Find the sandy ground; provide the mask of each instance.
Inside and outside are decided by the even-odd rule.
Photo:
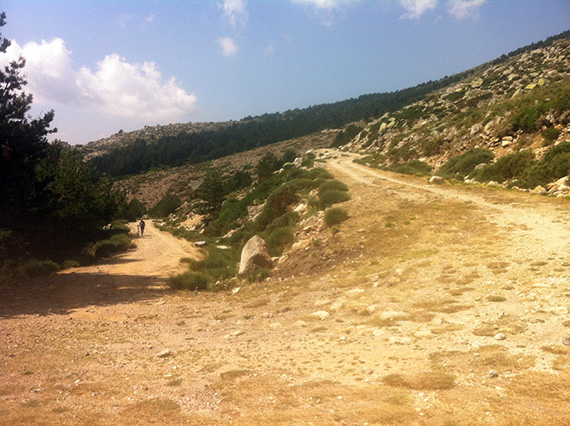
[[[94,267],[74,269],[34,283],[3,290],[0,311],[0,423],[14,425],[64,424],[329,425],[570,425],[570,345],[569,338],[570,274],[568,201],[473,186],[428,185],[424,179],[384,173],[353,164],[351,156],[344,155],[329,161],[326,167],[350,188],[352,199],[344,205],[352,217],[334,232],[326,229],[314,230],[310,245],[292,253],[264,283],[241,283],[239,289],[225,293],[188,293],[171,291],[164,284],[166,276],[184,270],[178,259],[200,255],[193,246],[149,226],[144,238],[136,239],[137,249]]]

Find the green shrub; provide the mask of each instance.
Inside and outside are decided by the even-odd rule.
[[[258,218],[256,222],[260,229],[265,229],[272,221],[286,213],[289,207],[290,206],[298,201],[298,197],[293,189],[287,185],[282,185],[282,186],[273,191],[268,198],[261,214]]]
[[[126,222],[121,220],[116,220],[118,221],[114,221],[111,225],[111,231],[114,233],[124,233],[128,234],[130,232],[130,228],[127,226]]]
[[[333,179],[333,176],[326,170],[322,168],[314,168],[309,171],[309,177],[312,179],[323,179],[328,180]]]
[[[248,212],[247,205],[244,200],[239,200],[232,198],[224,202],[220,211],[218,218],[208,225],[204,231],[206,235],[210,236],[217,235],[223,235],[236,227],[238,219],[246,216]]]
[[[181,290],[188,290],[192,291],[203,290],[207,290],[209,283],[209,279],[207,275],[203,273],[197,272],[188,271],[169,278],[167,282],[170,287],[174,289]]]
[[[323,209],[337,203],[348,201],[350,197],[349,193],[345,191],[333,190],[328,190],[319,195],[320,204],[320,208]]]
[[[300,218],[299,213],[292,211],[288,211],[283,215],[274,220],[272,223],[267,226],[266,231],[270,233],[278,228],[288,227],[293,226],[299,222]]]
[[[277,228],[270,233],[266,240],[268,250],[271,255],[277,255],[281,253],[283,249],[290,247],[295,241],[295,237],[292,228],[289,226],[285,227]]]
[[[94,246],[93,253],[96,258],[101,258],[110,256],[116,252],[116,246],[109,240],[98,241]]]
[[[490,162],[494,157],[493,151],[479,148],[475,148],[448,160],[439,170],[436,174],[447,179],[457,178],[462,179],[472,173],[477,165]]]
[[[56,272],[60,270],[60,266],[56,263],[52,261],[48,260],[41,260],[33,259],[27,261],[21,265],[20,264],[19,270],[21,274],[27,277],[36,277],[48,275],[52,273]]]
[[[511,179],[517,179],[528,180],[530,168],[533,162],[534,154],[529,150],[525,150],[505,156],[499,159],[494,164],[489,164],[476,172],[475,177],[477,181],[484,182],[495,181],[501,183]]]
[[[150,209],[149,213],[152,217],[163,218],[173,213],[180,207],[182,203],[180,199],[177,195],[173,194],[167,194],[151,209]]]
[[[78,261],[74,260],[68,260],[70,259],[66,260],[65,260],[62,265],[62,269],[66,269],[75,268],[80,266],[80,264]]]
[[[332,227],[339,224],[343,222],[349,218],[348,212],[341,208],[334,207],[326,210],[325,213],[324,220],[327,227]]]
[[[257,268],[251,271],[250,271],[248,275],[247,276],[247,280],[250,282],[261,282],[267,278],[271,275],[271,270],[268,268]]]
[[[126,234],[122,233],[120,234],[116,234],[111,236],[110,241],[115,247],[115,251],[124,251],[128,249],[131,243],[131,239]]]
[[[237,274],[237,263],[239,260],[239,256],[235,250],[224,250],[213,247],[210,247],[208,256],[204,259],[199,261],[194,260],[189,262],[191,271],[203,273],[207,277],[213,281],[216,280],[231,278]]]
[[[412,160],[405,162],[396,164],[390,167],[389,170],[399,173],[414,175],[420,175],[422,176],[430,174],[432,170],[432,166],[422,161],[418,160]]]
[[[546,146],[550,145],[557,140],[557,139],[561,132],[559,129],[553,127],[549,127],[544,130],[543,129],[542,135],[544,139],[544,141],[543,145]]]
[[[319,194],[320,195],[325,192],[329,190],[342,191],[348,191],[348,189],[347,185],[342,182],[338,180],[331,180],[325,182],[320,185],[318,190]]]

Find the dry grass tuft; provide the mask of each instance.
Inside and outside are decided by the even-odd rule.
[[[406,376],[398,374],[392,374],[384,377],[383,381],[386,385],[396,387],[402,387],[414,390],[446,390],[455,387],[455,376],[440,372],[428,372],[419,374]]]

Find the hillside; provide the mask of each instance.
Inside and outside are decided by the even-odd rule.
[[[498,157],[527,148],[532,149],[539,157],[552,146],[570,139],[570,130],[567,126],[570,122],[570,38],[562,38],[545,47],[518,54],[474,70],[470,76],[443,89],[431,93],[426,99],[412,104],[392,114],[387,114],[361,128],[356,136],[344,144],[344,149],[376,154],[377,163],[387,165],[414,159],[425,161],[437,168],[448,159],[473,148],[491,149]]]

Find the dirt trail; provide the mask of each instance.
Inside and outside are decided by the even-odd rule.
[[[185,270],[185,265],[180,263],[180,259],[186,257],[195,258],[200,256],[200,251],[188,241],[174,237],[170,234],[157,230],[152,220],[147,220],[144,235],[134,237],[133,241],[136,245],[136,249],[114,257],[112,262],[95,266],[73,269],[69,273],[97,273],[113,275],[124,275],[159,278],[163,279]],[[130,223],[130,228],[133,235],[137,234],[136,224]]]
[[[543,206],[540,210],[535,206],[528,208],[515,201],[506,203],[496,199],[487,200],[483,194],[478,195],[464,192],[448,186],[443,187],[438,185],[422,184],[395,177],[355,163],[353,161],[357,155],[341,156],[328,164],[338,174],[340,179],[350,180],[370,186],[381,186],[388,182],[399,186],[398,190],[403,198],[418,197],[425,199],[430,194],[435,195],[445,200],[457,200],[475,205],[480,208],[485,209],[486,215],[496,221],[500,227],[510,229],[514,226],[519,228],[515,234],[518,239],[523,239],[525,244],[518,244],[516,250],[527,250],[529,254],[547,256],[560,254],[567,250],[570,243],[570,226],[561,222],[559,210],[548,209]]]
[[[22,289],[5,292],[0,311],[0,417],[7,424],[58,424],[325,425],[525,425],[570,424],[570,348],[563,343],[568,334],[570,298],[569,201],[473,187],[427,185],[423,179],[386,173],[353,164],[352,156],[341,155],[326,165],[337,178],[348,184],[352,199],[344,205],[351,217],[334,232],[317,228],[305,248],[291,251],[266,282],[252,284],[241,282],[237,290],[220,293],[173,292],[164,285],[165,277],[181,269],[179,258],[200,255],[194,247],[148,226],[144,238],[135,239],[138,248],[99,266],[73,269]]]

